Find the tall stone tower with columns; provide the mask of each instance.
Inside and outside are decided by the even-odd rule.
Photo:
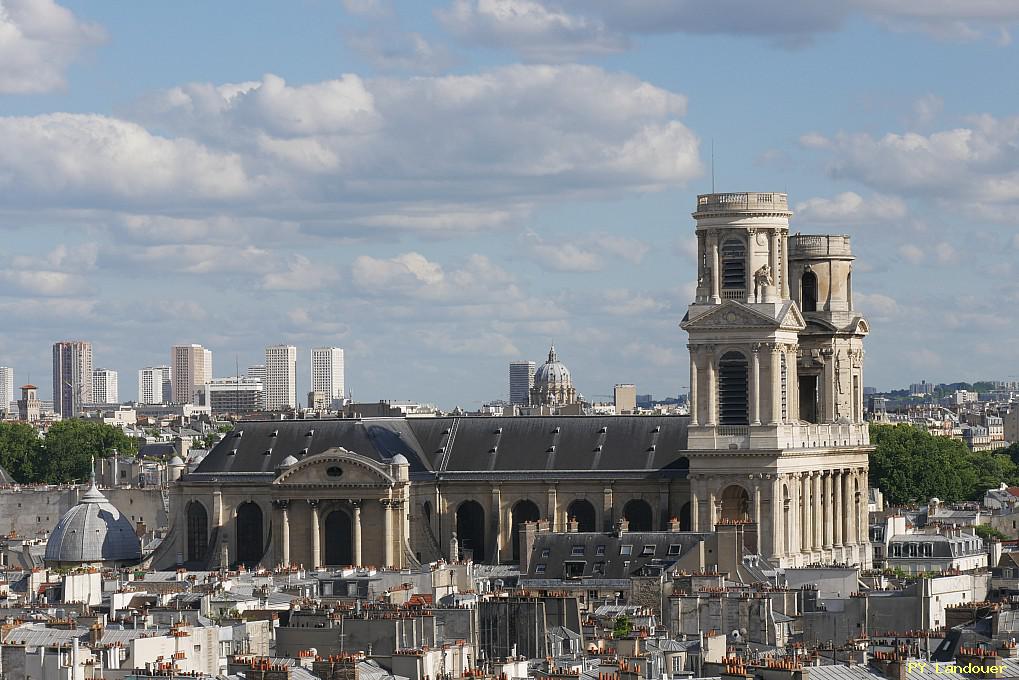
[[[781,566],[839,562],[869,564],[867,510],[868,429],[862,418],[862,339],[868,330],[865,320],[853,311],[851,288],[851,255],[848,236],[790,236],[787,196],[781,193],[722,193],[699,196],[695,217],[698,246],[698,277],[696,296],[680,326],[689,333],[691,415],[688,439],[691,529],[704,531],[724,522],[752,522],[758,552]]]

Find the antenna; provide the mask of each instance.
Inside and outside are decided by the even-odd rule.
[[[715,193],[715,161],[714,144],[714,140],[712,136],[711,141],[711,189],[712,193]]]

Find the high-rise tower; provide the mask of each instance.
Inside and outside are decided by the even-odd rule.
[[[695,298],[680,326],[689,333],[691,418],[689,428],[690,526],[705,531],[721,522],[748,521],[755,525],[754,548],[780,566],[839,561],[869,565],[866,492],[869,437],[862,415],[862,339],[868,330],[866,323],[852,308],[848,238],[837,236],[789,236],[789,211],[785,193],[724,193],[699,196],[695,217],[698,243],[698,279]]]
[[[53,399],[54,411],[64,418],[72,418],[80,415],[83,405],[92,403],[92,384],[93,360],[91,343],[86,341],[62,341],[53,344]]]
[[[201,389],[212,377],[212,352],[197,343],[187,345],[174,345],[171,350],[172,399],[175,404],[199,403],[200,398],[199,394]]]
[[[282,344],[265,347],[265,356],[266,378],[264,385],[264,391],[265,409],[270,410],[279,410],[297,407],[296,376],[296,346]]]

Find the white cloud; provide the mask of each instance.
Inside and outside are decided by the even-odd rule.
[[[296,254],[290,257],[286,264],[285,269],[267,272],[262,279],[262,287],[267,290],[286,291],[301,291],[318,290],[334,284],[339,280],[339,273],[332,266],[314,262],[304,255]]]
[[[674,348],[644,341],[633,341],[624,346],[622,351],[625,356],[636,359],[645,364],[649,363],[655,366],[662,367],[676,366],[682,364],[682,357]]]
[[[342,3],[347,12],[357,15],[368,16],[389,16],[392,12],[392,8],[390,0],[342,0]]]
[[[833,223],[864,223],[900,221],[907,217],[906,203],[898,197],[875,194],[866,198],[854,192],[843,192],[831,198],[814,197],[797,204],[795,209],[798,219],[812,222]]]
[[[854,292],[854,306],[866,316],[874,318],[888,319],[896,316],[899,311],[898,305],[895,299],[887,295],[880,293],[873,293],[869,294],[861,292]]]
[[[415,32],[405,33],[375,30],[348,34],[345,38],[345,44],[378,70],[417,73],[438,73],[452,65],[454,61],[453,55],[446,47],[429,41],[420,34]]]
[[[921,31],[941,39],[962,40],[989,39],[1006,46],[1010,41],[1009,26],[1019,20],[1019,5],[1012,0],[912,0],[891,3],[884,0],[849,0],[839,3],[819,3],[814,0],[636,0],[624,2],[617,0],[454,0],[437,14],[445,27],[456,37],[471,44],[511,49],[527,60],[569,61],[583,54],[604,54],[628,48],[632,36],[675,33],[698,34],[720,34],[766,38],[780,47],[803,47],[820,34],[841,29],[852,17],[864,17],[893,30]]]
[[[611,264],[620,260],[632,264],[639,264],[650,249],[646,243],[640,240],[608,233],[595,233],[578,237],[562,238],[550,241],[543,238],[534,232],[528,232],[525,237],[528,256],[544,268],[554,271],[571,272],[590,272],[599,271]]]
[[[914,244],[904,244],[899,247],[898,251],[902,258],[912,264],[918,264],[925,259],[925,254],[923,250]]]
[[[54,296],[64,296],[79,295],[86,284],[82,277],[64,272],[34,269],[25,269],[23,270],[8,270],[0,272],[0,280],[20,291],[31,295]]]
[[[79,20],[72,12],[50,0],[0,0],[0,94],[42,93],[62,88],[65,84],[64,72],[82,51],[105,41],[105,33],[99,25]]]

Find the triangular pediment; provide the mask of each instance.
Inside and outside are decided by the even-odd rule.
[[[728,328],[753,328],[776,329],[779,325],[776,319],[747,305],[735,301],[729,300],[706,312],[691,319],[684,320],[680,327],[686,330],[694,330]]]
[[[786,305],[780,313],[780,327],[784,329],[795,330],[799,331],[805,329],[807,324],[803,316],[796,305],[790,301]]]

